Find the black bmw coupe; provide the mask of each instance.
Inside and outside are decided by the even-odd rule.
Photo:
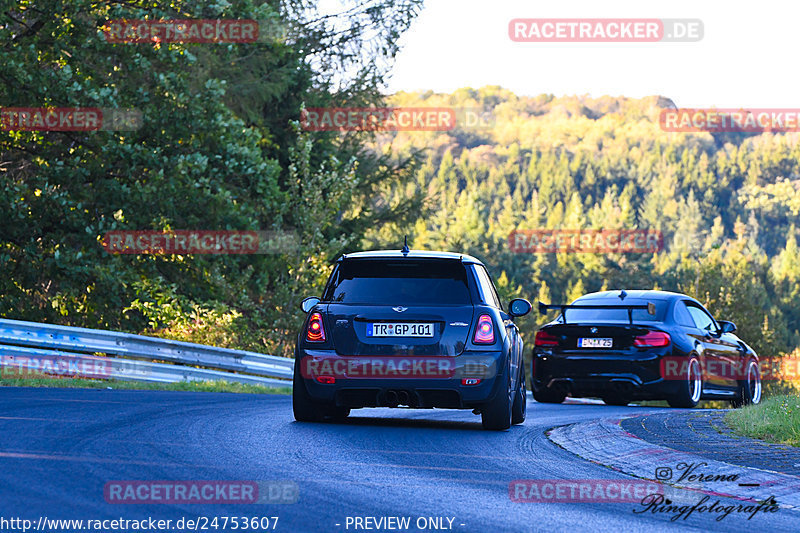
[[[736,327],[732,322],[717,320],[696,300],[683,294],[651,290],[593,292],[582,296],[569,305],[547,305],[539,302],[539,312],[545,314],[553,309],[560,312],[556,319],[540,328],[535,337],[531,386],[535,400],[547,403],[561,403],[569,394],[573,397],[599,397],[608,405],[626,405],[633,400],[665,400],[673,407],[692,408],[705,399],[726,399],[735,407],[760,402],[762,385],[758,357],[754,350],[734,334]]]

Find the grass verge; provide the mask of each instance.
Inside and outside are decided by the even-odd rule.
[[[727,425],[735,432],[741,435],[761,439],[766,441],[800,447],[800,396],[792,394],[774,396],[763,400],[760,404],[730,411],[725,418]]]
[[[261,385],[246,384],[222,381],[193,381],[173,383],[157,383],[126,381],[58,378],[35,379],[14,378],[10,379],[0,379],[0,387],[34,387],[57,388],[83,388],[131,390],[157,390],[180,391],[213,392],[247,393],[254,394],[291,394],[291,387],[268,387]]]

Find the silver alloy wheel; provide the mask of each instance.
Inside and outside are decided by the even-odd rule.
[[[751,360],[748,366],[747,378],[748,384],[748,391],[750,395],[749,401],[753,404],[757,404],[760,402],[762,390],[762,386],[760,376],[760,370],[756,362]]]
[[[691,402],[696,404],[700,399],[702,391],[702,376],[699,361],[694,357],[690,362],[687,374],[688,374],[689,387]]]

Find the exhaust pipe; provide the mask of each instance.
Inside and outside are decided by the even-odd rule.
[[[387,403],[389,407],[397,407],[398,405],[398,396],[396,392],[391,390],[386,392],[385,396],[386,402]]]
[[[552,385],[551,389],[560,394],[568,394],[571,388],[571,384],[567,381],[558,381]]]
[[[633,391],[634,387],[633,383],[625,381],[618,381],[612,383],[612,389],[616,392],[620,394],[627,394]]]
[[[398,392],[399,404],[403,405],[410,406],[410,400],[409,395],[407,391],[400,391]]]

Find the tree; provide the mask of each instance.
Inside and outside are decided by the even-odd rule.
[[[295,311],[298,295],[318,291],[337,253],[359,246],[366,231],[377,225],[415,218],[421,202],[419,197],[386,202],[387,193],[412,179],[417,157],[370,151],[368,135],[311,134],[298,126],[302,106],[381,104],[383,79],[398,48],[397,38],[419,11],[419,0],[380,0],[355,3],[342,14],[319,16],[314,3],[303,0],[259,2],[240,0],[212,4],[182,0],[93,1],[23,0],[0,6],[0,32],[3,61],[0,101],[11,107],[69,107],[134,108],[142,114],[141,128],[131,131],[0,131],[0,211],[7,215],[0,224],[0,316],[130,331],[157,330],[168,336],[205,338],[197,330],[224,326],[219,343],[290,354],[293,335],[303,316]],[[272,230],[297,235],[298,248],[278,254],[233,256],[110,255],[99,245],[104,233],[114,230],[169,230],[173,229]],[[276,21],[289,28],[288,38],[236,44],[148,43],[108,43],[101,34],[108,20],[123,19],[247,19]],[[338,71],[335,83],[326,75]]]

